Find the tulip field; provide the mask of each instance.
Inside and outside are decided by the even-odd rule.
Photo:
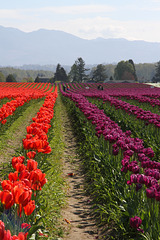
[[[100,88],[98,83],[70,83],[59,85],[63,100],[72,119],[75,131],[78,137],[79,148],[82,156],[82,160],[86,175],[87,183],[87,189],[93,200],[93,208],[95,213],[100,220],[102,226],[104,224],[108,225],[108,230],[106,239],[141,239],[156,240],[160,239],[160,160],[160,89],[147,84],[131,83],[116,83],[111,84],[103,83]]]
[[[35,106],[42,101],[41,106],[26,128],[25,137],[21,138],[22,148],[16,152],[14,156],[5,163],[0,163],[0,174],[1,181],[0,198],[1,202],[0,209],[0,240],[55,239],[47,226],[46,220],[42,217],[48,204],[46,199],[50,196],[49,190],[56,188],[55,179],[52,186],[50,182],[45,194],[41,194],[48,183],[49,171],[51,167],[50,156],[56,155],[56,148],[60,147],[60,141],[58,141],[57,146],[51,145],[52,139],[59,131],[53,133],[54,121],[58,121],[55,109],[58,97],[62,99],[72,123],[74,132],[77,137],[77,142],[85,177],[87,193],[91,196],[93,212],[100,228],[105,229],[105,239],[129,240],[134,239],[159,240],[160,236],[160,88],[145,84],[135,83],[102,83],[61,83],[52,85],[47,83],[0,83],[0,131],[2,137],[25,111],[30,106]],[[59,192],[54,198],[63,197]],[[63,188],[60,181],[58,188]],[[51,171],[52,179],[54,179],[53,173]],[[46,193],[47,197],[43,199]]]
[[[23,148],[20,155],[13,156],[13,159],[8,159],[8,163],[10,171],[7,176],[5,170],[1,169],[1,188],[0,195],[1,205],[0,209],[1,213],[0,228],[0,239],[4,240],[17,239],[25,240],[26,239],[38,239],[36,233],[39,229],[43,229],[45,227],[38,225],[38,214],[40,206],[38,206],[38,199],[39,193],[47,182],[46,174],[41,169],[46,169],[50,166],[43,166],[48,163],[45,160],[45,155],[51,153],[51,148],[48,141],[48,132],[51,127],[51,123],[54,113],[54,105],[58,95],[57,90],[57,86],[51,86],[51,84],[17,83],[0,83],[0,117],[1,133],[5,133],[9,127],[20,115],[27,107],[30,102],[40,99],[44,99],[43,103],[36,115],[32,118],[32,122],[26,129],[26,136],[23,140],[22,138]],[[39,237],[48,238],[43,232],[39,232]]]

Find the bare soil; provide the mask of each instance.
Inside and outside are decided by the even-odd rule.
[[[68,185],[67,192],[67,204],[66,208],[62,212],[63,219],[63,223],[65,230],[65,235],[63,240],[79,240],[98,239],[102,239],[99,235],[99,231],[93,216],[91,209],[90,198],[86,195],[84,187],[84,178],[81,161],[78,155],[77,150],[77,140],[74,135],[70,121],[64,108],[62,112],[63,133],[65,144],[65,149],[63,159],[63,172],[66,179]]]

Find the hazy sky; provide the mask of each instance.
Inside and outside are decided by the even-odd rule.
[[[0,0],[0,25],[7,27],[14,27],[26,32],[29,32],[43,28],[53,30],[61,30],[86,39],[93,39],[98,37],[109,38],[125,38],[129,40],[142,40],[156,42],[160,42],[160,0]]]

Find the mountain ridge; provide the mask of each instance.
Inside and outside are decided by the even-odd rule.
[[[28,64],[38,64],[42,65],[51,64],[73,65],[77,58],[82,57],[86,64],[105,64],[116,63],[122,60],[127,60],[132,59],[136,63],[154,63],[159,61],[160,46],[160,42],[149,42],[141,40],[133,40],[133,41],[122,38],[98,38],[90,40],[81,38],[69,33],[64,32],[59,30],[54,30],[40,29],[35,31],[29,32],[24,32],[16,28],[0,26],[0,52],[2,57],[0,59],[0,66],[14,66]]]

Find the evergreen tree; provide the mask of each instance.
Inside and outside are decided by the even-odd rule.
[[[158,64],[155,65],[155,74],[153,78],[152,77],[152,82],[160,82],[160,61],[156,63]]]
[[[61,81],[60,78],[60,68],[61,68],[60,64],[57,64],[56,71],[54,77],[54,81]]]
[[[77,65],[74,63],[71,67],[71,69],[68,75],[71,82],[75,82],[78,81],[78,76]]]
[[[104,65],[103,64],[99,64],[99,66],[98,64],[96,68],[93,72],[92,77],[93,81],[98,82],[104,82],[104,81],[108,76],[106,72],[106,69]]]
[[[54,83],[55,81],[68,82],[68,77],[64,68],[60,66],[62,65],[58,64],[57,63],[56,71],[53,79]]]
[[[16,81],[15,77],[11,74],[9,74],[6,78],[6,82],[16,82]]]
[[[68,82],[68,77],[66,72],[64,68],[62,66],[61,68],[61,81],[64,82]]]
[[[34,82],[37,83],[41,82],[40,81],[39,76],[36,77]]]
[[[131,59],[127,62],[131,63],[134,69],[134,73],[133,74],[135,79],[133,80],[137,81],[138,80],[135,67],[134,63],[132,59]]]
[[[69,79],[70,77],[71,81],[76,82],[85,82],[88,78],[87,74],[86,76],[86,71],[90,70],[85,68],[85,64],[84,60],[80,57],[81,58],[78,58],[72,66],[70,71],[69,74]]]

